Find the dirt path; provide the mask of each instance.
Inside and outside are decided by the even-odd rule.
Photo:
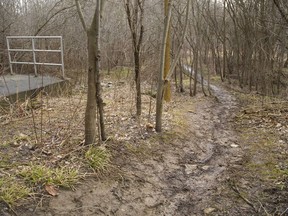
[[[236,99],[224,89],[213,86],[213,91],[218,100],[202,98],[198,101],[194,111],[186,113],[191,133],[189,140],[168,145],[164,143],[153,150],[153,156],[141,161],[134,158],[122,162],[121,169],[124,174],[118,180],[102,181],[90,179],[78,187],[76,191],[61,191],[58,197],[49,200],[41,207],[31,207],[23,211],[23,215],[120,215],[172,215],[199,215],[219,213],[225,211],[222,203],[219,210],[217,200],[220,195],[222,184],[226,179],[225,173],[226,169],[241,160],[242,154],[241,148],[237,144],[237,138],[232,128],[231,117],[236,108]]]

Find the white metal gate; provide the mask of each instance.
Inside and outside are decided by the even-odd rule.
[[[62,36],[7,36],[6,38],[7,42],[8,54],[11,74],[13,74],[13,69],[12,65],[15,64],[19,64],[34,65],[34,71],[36,77],[38,75],[37,70],[37,65],[56,66],[60,66],[62,71],[62,77],[65,78],[64,67],[63,46]],[[57,63],[37,62],[36,59],[37,52],[44,52],[49,53],[47,52],[54,53],[60,53],[61,55],[61,63]],[[37,49],[35,46],[35,41],[38,39],[54,39],[59,40],[60,49]],[[31,40],[32,45],[31,49],[24,49],[18,48],[16,49],[10,48],[11,43],[10,42],[14,39],[26,39]],[[33,61],[31,62],[24,62],[17,61],[17,59],[12,60],[11,53],[12,52],[32,52],[33,56]]]

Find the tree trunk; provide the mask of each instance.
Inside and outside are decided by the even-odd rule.
[[[174,79],[175,87],[176,91],[179,91],[178,83],[177,74],[177,66],[174,71]]]
[[[171,94],[170,83],[170,78],[173,74],[175,68],[179,59],[181,50],[185,39],[185,36],[187,28],[188,20],[189,8],[189,4],[190,0],[187,0],[186,17],[185,25],[179,48],[176,54],[174,61],[170,67],[170,46],[169,37],[169,33],[171,17],[171,9],[172,11],[171,1],[167,0],[165,0],[165,3],[167,11],[165,18],[164,27],[164,32],[162,41],[161,60],[161,64],[158,80],[157,96],[156,107],[156,130],[157,132],[161,132],[162,128],[162,117],[163,99],[164,93],[163,91],[165,86],[166,92],[166,97],[167,95],[166,101],[170,99],[168,94]],[[164,72],[168,65],[169,65],[169,71],[167,71],[167,75],[166,76]],[[167,60],[167,54],[169,54],[169,58]],[[169,45],[168,47],[167,49],[167,45]]]
[[[226,78],[226,73],[227,61],[227,57],[226,40],[226,0],[224,0],[223,3],[223,8],[224,6],[223,11],[223,70],[222,75],[223,79]]]
[[[167,43],[169,31],[170,22],[171,18],[171,6],[169,0],[165,0],[165,4],[166,2],[168,6],[168,12],[166,16],[165,17],[164,27],[162,43],[161,57],[160,68],[158,79],[157,95],[156,102],[156,124],[155,129],[158,133],[162,131],[162,118],[163,106],[164,86],[164,72],[167,48]]]
[[[203,62],[203,58],[201,49],[202,45],[202,41],[200,44],[199,57],[198,56],[199,62],[199,67],[201,79],[201,88],[204,95],[204,96],[208,96],[207,95],[205,91],[204,80],[203,70],[204,72]]]
[[[140,67],[140,55],[138,50],[134,51],[134,56],[135,70],[135,74],[136,92],[136,115],[139,116],[141,115],[142,108],[141,107],[142,102],[141,101],[141,84]]]
[[[171,58],[170,54],[171,48],[171,28],[169,24],[168,28],[168,32],[165,49],[166,49],[165,54],[164,72],[164,81],[167,77],[170,69],[171,63]],[[171,84],[169,80],[168,83],[165,84],[164,89],[164,99],[165,101],[170,102],[171,100]],[[165,16],[168,16],[169,5],[169,1],[171,0],[164,0],[164,8]]]
[[[191,59],[195,58],[193,56],[192,50],[190,50],[190,61],[191,61],[190,65],[191,73],[189,77],[189,94],[192,98],[193,94],[192,85],[192,77],[193,77],[192,73],[194,66],[195,63],[194,60]]]
[[[183,93],[184,92],[183,81],[183,68],[182,63],[180,58],[179,63],[179,69],[180,67],[179,74],[179,92]]]
[[[85,115],[85,144],[90,144],[95,143],[96,139],[96,108],[97,110],[96,97],[95,93],[96,91],[96,86],[94,80],[95,80],[96,68],[95,54],[94,45],[95,38],[93,34],[94,33],[89,32],[87,33],[88,43],[88,86],[87,99]]]
[[[136,95],[136,114],[138,118],[141,114],[142,110],[141,89],[141,79],[140,72],[141,68],[140,61],[140,50],[142,43],[144,31],[143,21],[144,13],[144,7],[143,5],[145,1],[143,0],[142,1],[138,0],[134,0],[134,5],[131,6],[130,1],[126,0],[125,5],[125,7],[127,18],[128,23],[132,37],[132,42],[134,53],[134,67],[135,73]],[[140,29],[138,30],[138,26],[140,26]],[[137,32],[139,32],[139,35],[137,35]],[[139,12],[139,8],[140,10],[140,15]]]
[[[95,62],[96,66],[95,75],[96,95],[96,102],[98,107],[99,117],[100,134],[100,138],[103,142],[104,141],[107,139],[106,137],[104,119],[104,111],[103,106],[104,108],[103,101],[101,94],[101,90],[100,71],[100,31],[101,11],[101,6],[103,6],[102,1],[100,0],[97,1],[96,13],[97,19],[96,17],[95,33],[96,43],[95,56],[96,54]]]
[[[92,23],[90,29],[86,29],[86,27],[80,7],[78,1],[76,1],[81,22],[82,22],[83,26],[87,33],[88,45],[88,86],[87,101],[85,115],[85,144],[91,144],[95,143],[97,134],[96,129],[96,119],[97,108],[98,106],[99,117],[99,121],[100,133],[99,135],[101,140],[106,140],[104,120],[103,101],[101,95],[100,70],[100,27],[101,11],[101,7],[103,4],[101,0],[98,0],[95,12]]]
[[[194,74],[194,79],[193,92],[193,96],[196,96],[197,92],[197,88],[198,74],[198,51],[196,48],[193,55],[194,57],[193,56],[194,61],[193,59],[194,64],[193,62],[194,68],[193,66]]]

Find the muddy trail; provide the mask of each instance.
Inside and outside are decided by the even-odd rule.
[[[36,206],[31,206],[21,209],[21,215],[96,215],[172,215],[225,215],[225,204],[221,198],[221,189],[226,186],[227,177],[226,172],[229,166],[236,164],[241,160],[243,152],[237,142],[237,137],[233,129],[232,117],[237,107],[237,101],[228,91],[220,87],[212,86],[213,93],[216,99],[205,98],[198,101],[193,111],[185,111],[184,115],[187,120],[190,133],[189,138],[181,142],[176,141],[171,144],[164,144],[152,149],[151,156],[144,159],[139,159],[132,157],[126,160],[119,158],[118,164],[122,174],[116,179],[90,179],[79,185],[75,191],[62,191],[57,197],[46,200]],[[227,215],[238,215],[236,213]]]

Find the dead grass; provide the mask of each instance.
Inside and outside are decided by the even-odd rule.
[[[235,119],[240,136],[240,142],[242,143],[246,153],[242,168],[238,170],[234,176],[238,182],[247,182],[241,187],[250,188],[247,197],[252,200],[257,199],[264,205],[267,211],[271,213],[271,215],[281,215],[282,211],[285,207],[284,203],[287,201],[288,189],[288,157],[287,144],[288,138],[287,134],[288,130],[287,120],[288,112],[288,103],[274,98],[263,98],[253,95],[246,97],[247,95],[243,94],[238,95],[243,105],[242,110]],[[246,185],[248,181],[250,185]]]

